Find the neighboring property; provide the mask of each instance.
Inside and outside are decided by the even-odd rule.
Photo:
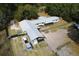
[[[40,40],[44,39],[44,37],[38,30],[35,26],[36,25],[31,24],[28,20],[24,20],[20,22],[19,23],[19,24],[23,32],[26,32],[30,39],[30,43],[31,41],[32,45],[37,44],[38,40]]]

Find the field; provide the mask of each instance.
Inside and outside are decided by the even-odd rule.
[[[13,53],[11,49],[11,45],[10,40],[7,40],[6,38],[6,34],[5,30],[3,31],[1,31],[0,34],[0,54],[1,56],[5,56],[6,54],[6,56],[11,55],[13,55]]]
[[[22,37],[24,36],[20,36],[9,39],[11,40],[6,39],[5,31],[0,32],[0,55],[8,55],[11,56],[9,55],[20,56],[49,56],[64,55],[79,55],[79,49],[78,51],[79,46],[77,45],[79,45],[77,42],[77,44],[71,39],[73,38],[68,37],[68,34],[65,35],[65,34],[62,34],[62,31],[64,33],[65,31],[64,30],[68,30],[69,28],[72,24],[73,23],[69,23],[63,20],[60,20],[58,23],[46,25],[42,27],[41,28],[41,32],[47,33],[45,35],[47,36],[48,42],[45,38],[45,41],[42,41],[35,46],[34,47],[31,51],[27,51],[25,48],[25,46],[22,41]],[[9,27],[9,35],[13,35],[17,34],[18,30],[12,29]],[[66,40],[70,40],[70,42],[68,43],[66,43],[64,45],[64,40],[63,40],[64,38],[66,42],[68,41]],[[56,50],[51,49],[51,47],[54,47],[57,46],[56,49]],[[56,32],[62,29],[65,29],[63,30],[59,32]],[[53,44],[48,44],[51,42]],[[56,34],[57,35],[54,34],[55,32]],[[28,37],[27,39],[29,39]],[[61,45],[60,43],[61,41]]]

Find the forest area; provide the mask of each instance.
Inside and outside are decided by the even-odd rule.
[[[79,14],[79,4],[64,4],[66,3],[62,4],[64,3],[60,4],[55,3],[57,4],[35,4],[31,3],[33,4],[0,4],[0,30],[2,30],[6,28],[8,27],[6,26],[8,26],[10,21],[14,19],[18,20],[19,21],[20,21],[26,18],[26,16],[28,20],[29,18],[29,20],[35,18],[33,19],[38,18],[38,14],[37,14],[39,10],[38,11],[39,7],[45,6],[46,7],[40,10],[47,12],[45,13],[47,13],[51,16],[57,16],[61,17],[65,20],[68,21],[72,21],[79,22],[78,18]]]
[[[6,39],[9,35],[8,30],[8,26],[10,26],[10,21],[14,20],[19,21],[20,21],[27,18],[28,20],[37,19],[39,17],[38,12],[44,12],[49,14],[47,15],[54,16],[62,17],[63,19],[64,20],[68,22],[74,22],[79,23],[79,4],[75,4],[69,3],[70,4],[66,3],[51,3],[53,4],[49,3],[51,4],[45,3],[46,4],[42,3],[44,4],[38,3],[39,4],[32,3],[28,3],[24,4],[26,3],[21,4],[19,3],[20,4],[14,3],[7,3],[3,4],[0,4],[0,32],[3,31],[7,32],[6,33],[4,40],[6,40]],[[0,47],[2,45],[0,42]],[[45,8],[40,8],[43,7]],[[1,40],[1,35],[0,38]],[[6,51],[5,53],[7,53]]]
[[[55,3],[57,4],[53,3],[55,4],[32,4],[34,3],[30,4],[9,4],[5,3],[7,4],[0,4],[0,31],[4,30],[5,28],[7,32],[7,28],[9,25],[10,21],[16,19],[14,20],[20,21],[26,18],[30,20],[34,18],[34,19],[38,18],[38,14],[36,14],[40,11],[38,9],[43,6],[45,6],[45,8],[41,9],[40,12],[42,11],[46,11],[44,12],[48,13],[48,15],[53,16],[57,16],[61,17],[65,20],[69,22],[72,21],[77,22],[78,24],[79,20],[77,19],[79,19],[78,15],[79,17],[79,4],[69,4],[63,3],[59,4]]]

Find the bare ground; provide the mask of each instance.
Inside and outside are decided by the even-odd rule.
[[[43,31],[43,35],[45,35],[46,39],[45,40],[48,44],[49,48],[55,52],[59,55],[62,56],[66,56],[79,55],[79,46],[68,37],[67,34],[68,33],[66,29],[59,29],[59,30],[55,32],[51,32],[45,33]]]

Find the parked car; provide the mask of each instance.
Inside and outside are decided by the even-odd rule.
[[[74,22],[73,27],[78,30],[79,30],[79,24],[75,23]]]
[[[32,50],[32,46],[31,43],[27,43],[25,44],[26,46],[26,50]]]

